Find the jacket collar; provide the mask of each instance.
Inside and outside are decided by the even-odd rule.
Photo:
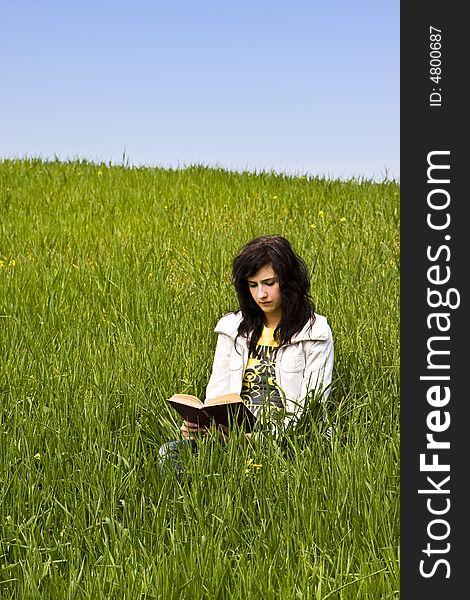
[[[306,324],[303,329],[292,337],[291,342],[292,343],[309,340],[315,341],[318,340],[325,340],[328,336],[328,328],[327,319],[323,316],[315,313],[315,321],[312,323],[311,321]],[[221,318],[217,324],[214,330],[217,333],[222,333],[234,339],[236,338],[239,325],[242,319],[241,311],[228,313]]]

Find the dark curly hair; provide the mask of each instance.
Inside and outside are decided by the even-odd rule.
[[[238,328],[238,335],[249,337],[249,348],[253,349],[261,334],[264,323],[264,314],[251,295],[248,284],[247,279],[255,274],[260,268],[271,265],[278,278],[281,294],[282,317],[274,333],[274,337],[280,345],[288,344],[294,334],[300,332],[307,323],[315,320],[315,307],[310,295],[310,280],[304,260],[296,254],[288,240],[278,235],[264,235],[256,238],[247,243],[233,260],[232,269],[232,279],[237,295],[242,316],[242,320]]]

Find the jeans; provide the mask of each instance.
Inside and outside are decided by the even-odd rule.
[[[175,475],[178,480],[182,481],[183,463],[184,454],[188,452],[188,450],[194,454],[197,452],[197,442],[193,439],[189,440],[183,439],[168,442],[161,446],[159,450],[159,466],[162,477],[165,477],[171,474]]]

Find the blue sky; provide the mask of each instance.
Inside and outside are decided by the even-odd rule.
[[[19,0],[0,4],[0,64],[2,83],[0,102],[0,158],[35,156],[68,160],[77,158],[116,163],[126,160],[129,164],[172,167],[201,164],[239,170],[271,170],[293,174],[311,174],[336,178],[399,179],[399,0],[259,1],[216,2],[212,1],[92,1]]]

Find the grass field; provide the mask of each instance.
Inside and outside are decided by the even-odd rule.
[[[342,181],[267,173],[235,173],[198,166],[171,170],[38,160],[0,161],[0,382],[1,404],[0,455],[0,599],[226,599],[385,600],[399,597],[399,188],[398,182]],[[312,295],[319,313],[327,316],[335,339],[334,382],[328,406],[337,431],[329,442],[314,406],[296,433],[283,440],[254,448],[235,438],[224,448],[208,445],[187,463],[187,476],[181,484],[171,478],[161,482],[155,459],[161,444],[178,436],[179,421],[164,401],[176,391],[203,395],[216,342],[213,326],[221,315],[237,306],[230,280],[231,258],[246,241],[264,232],[285,235],[312,270]]]

